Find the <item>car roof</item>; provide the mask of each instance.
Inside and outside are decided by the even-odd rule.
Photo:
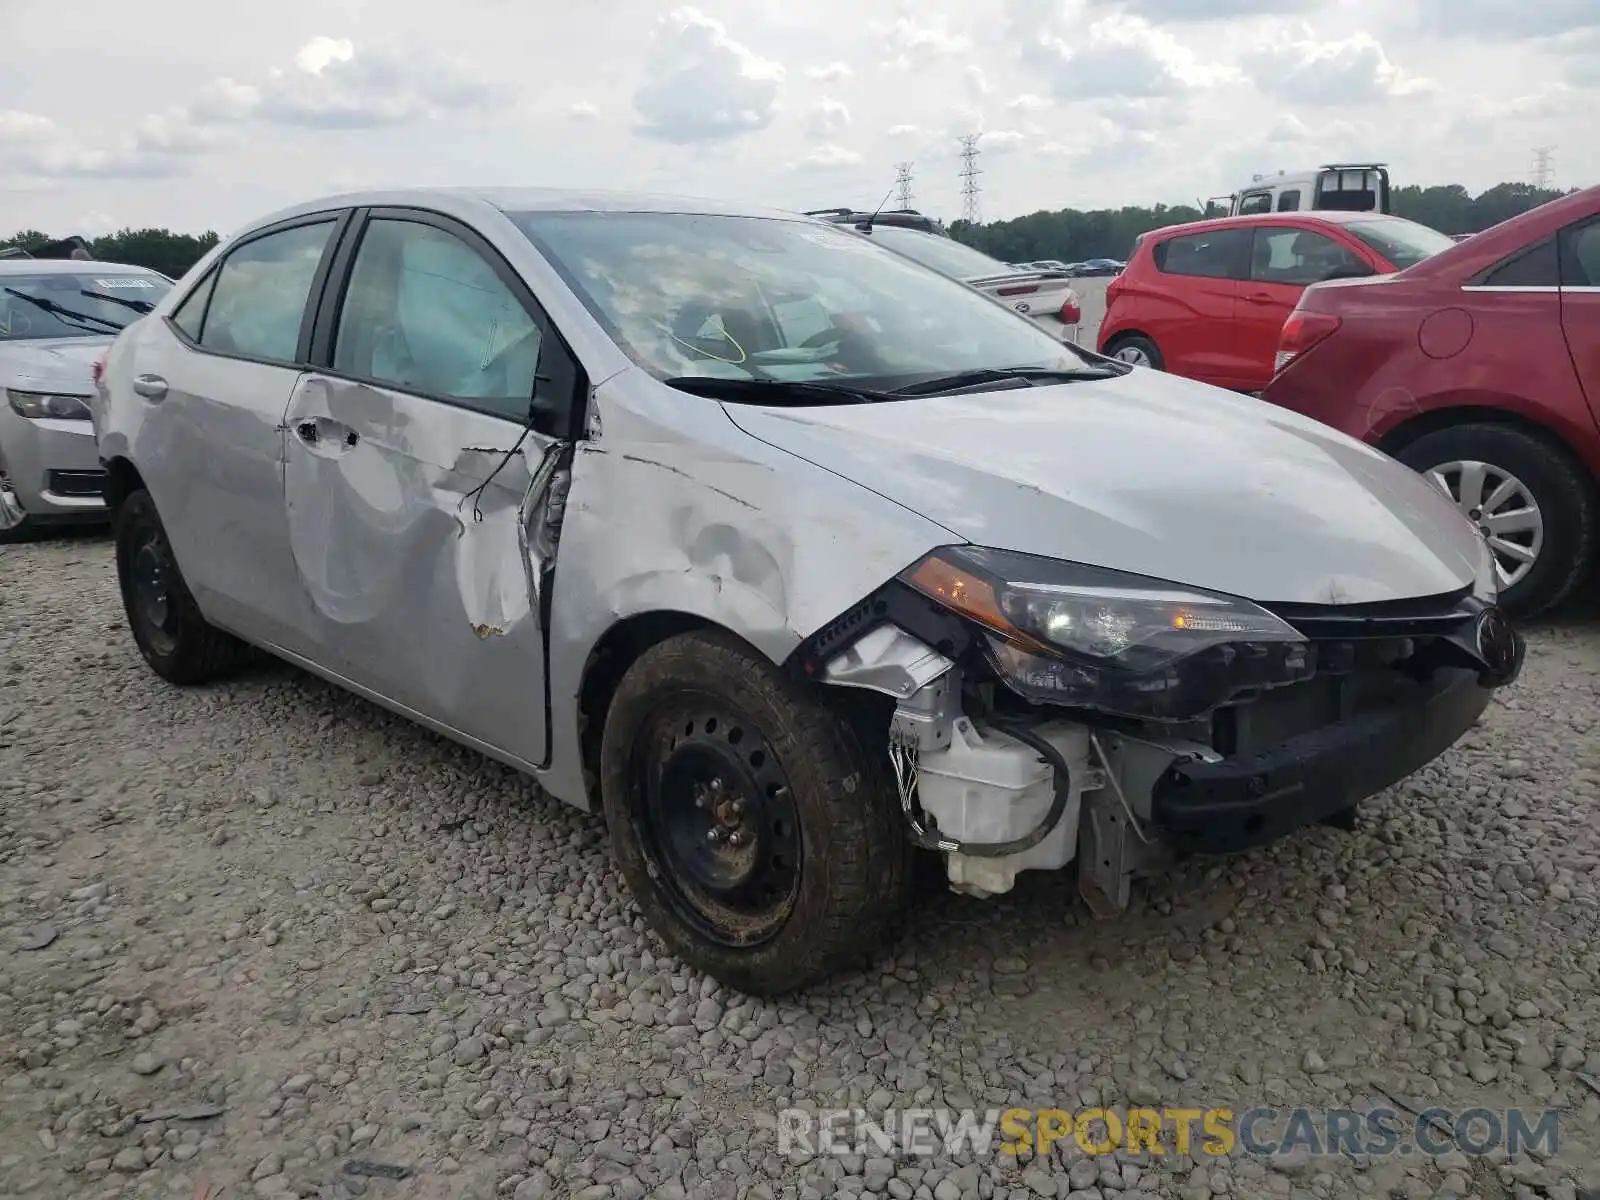
[[[1409,220],[1394,214],[1371,212],[1354,212],[1313,210],[1264,213],[1217,217],[1160,227],[1143,236],[1148,239],[1180,233],[1189,233],[1286,221],[1295,223],[1337,225],[1380,219]]]
[[[449,208],[479,205],[505,212],[636,212],[759,217],[806,221],[807,217],[791,211],[683,195],[618,190],[529,187],[409,187],[344,192],[319,196],[263,216],[244,227],[251,230],[296,217],[340,208],[442,205]]]
[[[0,274],[9,275],[76,274],[99,270],[141,273],[151,275],[160,274],[147,267],[96,260],[9,258],[0,260]]]

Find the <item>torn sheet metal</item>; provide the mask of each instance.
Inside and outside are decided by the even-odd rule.
[[[635,371],[596,391],[596,407],[604,416],[605,437],[579,444],[574,454],[554,586],[550,662],[555,742],[550,770],[540,777],[547,790],[571,803],[588,804],[577,758],[578,697],[585,665],[599,638],[619,620],[656,611],[699,616],[739,635],[779,663],[809,634],[867,595],[950,534],[909,510],[884,503],[870,492],[741,433],[715,401],[667,391]],[[861,537],[862,511],[874,508],[872,537]]]
[[[531,765],[544,757],[544,640],[534,596],[526,526],[537,474],[554,443],[507,420],[351,381],[321,377],[298,393],[289,408],[285,473],[290,540],[297,571],[311,608],[317,659],[358,683]],[[299,436],[305,425],[314,426],[315,437]]]

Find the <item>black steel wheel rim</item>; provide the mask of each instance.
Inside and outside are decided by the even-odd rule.
[[[176,569],[164,540],[156,530],[146,526],[136,533],[129,557],[129,576],[134,613],[151,647],[159,653],[170,655],[177,643],[177,607],[171,591]]]
[[[759,945],[777,934],[793,911],[801,879],[802,849],[798,815],[786,773],[767,739],[754,723],[721,701],[694,696],[661,706],[635,745],[633,798],[648,868],[676,916],[702,936],[722,946],[741,948]]]

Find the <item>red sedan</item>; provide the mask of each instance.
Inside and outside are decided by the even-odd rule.
[[[1600,532],[1600,186],[1558,199],[1489,229],[1392,277],[1323,284],[1307,289],[1282,329],[1277,371],[1264,398],[1375,445],[1435,481],[1481,529],[1496,557],[1504,604],[1523,615],[1545,610],[1564,599],[1592,570]]]
[[[1099,353],[1240,391],[1260,391],[1273,375],[1273,360],[1283,323],[1308,284],[1325,280],[1390,274],[1454,245],[1450,237],[1405,219],[1373,213],[1306,212],[1214,219],[1161,229],[1141,237],[1125,270],[1107,287],[1105,316],[1098,337]]]

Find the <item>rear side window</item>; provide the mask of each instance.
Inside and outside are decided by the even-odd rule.
[[[1552,237],[1544,240],[1506,260],[1491,270],[1481,281],[1481,287],[1558,287],[1561,281],[1556,239]]]
[[[1248,229],[1224,229],[1172,238],[1155,245],[1152,257],[1157,269],[1166,274],[1207,278],[1241,278],[1248,256],[1251,233]]]
[[[219,269],[199,341],[204,348],[221,353],[291,365],[296,359],[302,321],[314,277],[335,224],[333,219],[274,232],[247,242],[230,253]]]
[[[1276,211],[1283,212],[1299,211],[1301,194],[1299,189],[1290,189],[1282,192],[1279,196]]]
[[[1562,285],[1566,287],[1581,287],[1600,288],[1600,218],[1596,218],[1562,231],[1560,238],[1561,254],[1560,272]]]

